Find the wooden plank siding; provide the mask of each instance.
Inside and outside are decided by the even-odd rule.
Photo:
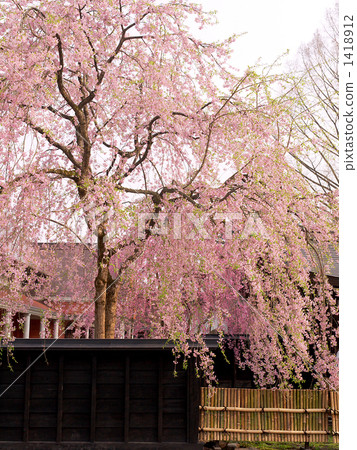
[[[173,355],[170,349],[157,348],[142,350],[138,348],[122,348],[109,350],[73,348],[50,350],[34,364],[0,398],[0,448],[36,448],[47,445],[49,449],[58,447],[79,448],[112,448],[147,449],[194,449],[203,448],[198,443],[199,382],[195,377],[193,367],[186,370],[176,368],[178,376],[174,377]],[[4,364],[0,366],[0,393],[21,374],[40,353],[40,349],[32,349],[28,348],[14,348],[15,359],[12,363],[12,371]]]

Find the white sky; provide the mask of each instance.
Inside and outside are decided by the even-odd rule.
[[[217,16],[220,23],[215,28],[210,27],[204,34],[205,40],[220,40],[233,34],[248,33],[239,38],[234,47],[234,66],[243,70],[249,65],[254,65],[260,57],[263,63],[271,63],[289,49],[291,57],[295,54],[301,43],[310,41],[314,33],[324,20],[326,9],[333,7],[337,0],[222,0],[195,0],[196,3],[202,4],[205,10],[217,10]]]

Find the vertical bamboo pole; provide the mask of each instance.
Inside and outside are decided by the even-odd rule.
[[[298,414],[300,415],[297,415],[298,423],[298,430],[303,430],[303,422],[304,418],[302,414]],[[297,404],[296,408],[301,408],[300,397],[299,392],[300,391],[296,390],[296,404]],[[304,441],[305,440],[300,438],[300,441]]]
[[[252,412],[249,412],[248,414],[249,426],[249,430],[253,428],[253,420],[254,420]],[[248,390],[247,392],[248,400],[248,407],[252,407],[252,398],[251,393],[252,395],[252,390]],[[250,433],[250,435],[249,440],[252,441],[253,439],[253,434]]]
[[[249,400],[249,407],[254,407],[253,395],[253,391],[251,388],[248,392]],[[250,425],[249,429],[254,429],[254,412],[250,412],[249,415],[249,419]],[[252,434],[251,432],[250,441],[254,441],[255,436],[253,432]]]
[[[215,425],[215,428],[217,428],[221,425],[220,420],[220,413],[219,411],[215,411],[214,413],[215,417],[214,421]],[[215,393],[215,406],[220,406],[220,401],[219,397],[220,391],[218,388]],[[220,440],[219,439],[219,433],[220,432],[216,431],[213,433],[215,434],[214,439],[216,441]]]
[[[209,415],[208,416],[209,418],[210,428],[213,428],[214,426],[214,420],[213,411],[209,411]],[[209,400],[210,407],[214,405],[213,392],[212,390],[209,394],[210,395]],[[209,440],[213,439],[213,432],[210,432],[209,435]]]
[[[279,428],[280,430],[284,430],[285,413],[278,412],[279,422]],[[282,390],[278,391],[278,407],[284,407],[284,391],[280,391]],[[281,441],[285,441],[285,436],[287,435],[281,434],[280,435],[280,439]]]
[[[223,419],[224,429],[228,428],[228,425],[227,416],[229,413],[228,411],[224,410],[223,413]],[[227,389],[224,389],[224,406],[226,406],[228,405],[227,394]],[[225,433],[224,441],[227,441],[228,439],[227,437],[228,435],[229,434]]]
[[[249,415],[249,429],[254,429],[254,412],[250,412]],[[251,389],[249,389],[248,394],[249,407],[253,407],[253,390]],[[250,441],[254,441],[255,436],[254,433],[251,433],[250,437]]]
[[[266,427],[267,429],[271,429],[272,427],[272,413],[270,412],[266,414],[267,424],[266,422]],[[267,407],[270,407],[272,404],[272,398],[271,393],[268,389],[266,392],[267,396]],[[270,440],[270,436],[268,435],[266,435],[266,440]]]
[[[293,431],[294,429],[294,415],[293,413],[289,413],[289,422],[290,430]],[[292,408],[293,402],[293,391],[289,391],[288,398],[288,407],[291,408]],[[293,433],[292,436],[292,442],[295,442],[295,437]]]
[[[279,430],[280,429],[279,418],[279,412],[275,412],[275,429]],[[274,407],[277,408],[278,406],[278,400],[279,392],[278,390],[274,390]],[[281,435],[279,434],[277,434],[278,440],[279,443],[281,440]]]
[[[302,394],[302,399],[305,410],[308,407],[309,395],[308,391],[305,391],[305,390],[301,392]],[[305,430],[307,433],[308,429],[309,419],[309,414],[307,413],[304,414],[305,418]],[[305,433],[305,447],[309,445],[306,445],[306,442],[308,442],[308,437]]]
[[[230,411],[228,416],[229,418],[228,423],[228,427],[232,429],[235,428],[233,429],[237,428],[233,425],[233,411]],[[232,400],[233,388],[229,390],[228,402],[229,406],[232,406]],[[235,439],[234,437],[234,433],[232,433],[231,436],[233,436],[229,439],[233,441]]]
[[[212,419],[213,424],[213,428],[216,428],[217,426],[217,411],[212,411],[213,421]],[[213,405],[211,406],[217,406],[217,390],[216,390],[212,399],[213,401]],[[217,440],[216,439],[217,432],[215,430],[213,433],[213,440]]]
[[[337,391],[335,391],[333,392],[334,402],[334,407],[335,413],[333,416],[335,420],[334,421],[334,431],[339,432],[339,413],[338,415],[336,411],[339,410],[339,395]],[[339,436],[340,435],[336,434],[333,439],[336,444],[339,440]]]
[[[206,399],[205,391],[203,387],[201,387],[201,402],[202,406],[207,405],[208,405],[208,401]],[[203,410],[202,417],[201,427],[203,428],[207,426],[207,412]],[[206,436],[206,432],[202,432],[202,440],[205,440]]]
[[[266,417],[266,429],[271,429],[272,427],[272,413],[270,412],[268,412],[265,417]],[[266,393],[266,406],[269,407],[272,405],[272,398],[271,391],[267,390]],[[265,435],[266,440],[269,441],[270,439],[270,435]]]
[[[213,422],[214,418],[213,417],[213,411],[209,411],[209,418],[210,428],[213,428],[214,423]],[[211,392],[212,396],[210,397],[209,402],[210,406],[213,406],[214,402],[213,397],[213,392]],[[211,432],[210,434],[209,432],[210,439],[214,440],[213,439],[213,432]]]
[[[229,428],[228,423],[229,416],[230,412],[226,410],[225,410],[224,414],[225,418],[225,428]],[[228,398],[228,393],[229,389],[225,389],[225,406],[228,406],[229,403]],[[230,439],[230,434],[227,434],[226,432],[226,437],[225,441],[231,440]]]
[[[208,404],[208,402],[206,402],[205,394],[204,389],[205,388],[201,387],[201,402],[202,406]],[[204,410],[203,412],[201,426],[203,428],[207,426],[206,423],[206,414],[207,414]],[[205,438],[205,432],[202,432],[202,440],[206,439]]]
[[[314,413],[314,420],[313,425],[315,430],[319,431],[321,429],[320,424],[320,417],[321,413]],[[323,391],[315,391],[315,403],[313,404],[317,405],[316,408],[321,408],[321,403]],[[314,441],[315,442],[319,441],[317,440],[324,441],[324,437],[322,434],[318,440],[316,435],[315,434]]]
[[[326,408],[327,409],[329,405],[329,393],[327,390],[323,392],[325,392],[324,401],[324,408]],[[323,414],[324,421],[323,426],[326,431],[328,431],[328,416],[327,412]],[[326,443],[328,440],[328,435],[326,435]]]
[[[314,400],[315,400],[313,404],[315,405],[314,408],[321,408],[321,403],[322,395],[323,391],[314,391]],[[322,413],[314,413],[313,415],[312,413],[313,419],[312,424],[313,428],[311,429],[318,431],[320,430],[320,426],[319,424],[320,418],[320,414]],[[317,435],[314,435],[314,442],[316,442],[319,440],[324,440],[324,438],[322,435],[322,439],[317,439]]]
[[[310,418],[309,423],[309,427],[310,431],[313,430],[317,430],[316,425],[316,413],[310,413],[309,416]],[[310,402],[311,408],[314,408],[314,405],[316,405],[317,401],[316,402],[318,391],[313,391],[311,396],[311,400]],[[309,437],[311,442],[315,442],[316,435],[313,435]],[[313,441],[311,440],[312,438],[313,440]]]
[[[238,413],[233,411],[232,418],[234,424],[234,428],[236,429],[240,429]],[[234,389],[234,390],[232,393],[232,404],[234,404],[234,406],[238,405],[238,389]],[[235,433],[234,436],[235,436],[234,440],[236,441],[239,440],[239,433]]]
[[[320,413],[318,416],[318,424],[319,430],[325,430],[325,426],[324,421],[325,423],[324,416],[325,418],[325,413]],[[319,408],[326,408],[326,400],[325,402],[326,394],[326,390],[324,390],[321,395],[320,399],[319,400]],[[323,442],[327,442],[326,439],[326,435],[324,435],[323,440]]]
[[[277,407],[283,407],[283,391],[279,390],[278,392],[277,390]],[[283,430],[284,429],[283,427],[284,417],[285,413],[278,412],[278,422],[279,430]],[[285,437],[286,435],[280,433],[280,442],[285,441]]]
[[[285,425],[287,430],[291,431],[291,413],[287,413],[286,416],[285,421]],[[287,408],[290,408],[290,392],[288,389],[286,392],[286,399],[285,403]],[[293,435],[290,435],[290,437],[289,442],[293,442]]]
[[[219,387],[216,391],[216,407],[220,407],[221,405],[221,390]],[[216,411],[215,427],[217,428],[221,427],[221,413],[220,411]],[[218,438],[220,437],[216,435],[216,440],[220,439]]]
[[[335,421],[334,408],[333,396],[333,392],[331,391],[329,391],[329,405],[331,409],[332,415],[331,417],[332,421],[332,433],[333,439],[332,439],[335,444],[335,438],[334,434],[335,430]]]
[[[233,411],[229,411],[228,413],[227,411],[228,418],[227,425],[228,423],[228,428],[233,429],[235,429],[235,426],[232,425],[232,415]],[[232,400],[231,398],[233,389],[229,389],[228,396],[228,406],[232,407]],[[234,440],[234,433],[231,433],[231,437],[230,440]]]
[[[217,415],[218,425],[219,428],[222,428],[223,422],[223,412],[221,411],[217,411]],[[222,406],[222,395],[223,393],[221,387],[218,391],[217,396],[218,405],[216,406]],[[221,440],[222,436],[223,433],[220,431],[218,432],[217,433],[216,440]]]
[[[306,408],[309,409],[311,408],[311,404],[313,392],[305,390],[306,402]],[[311,413],[307,413],[306,416],[306,431],[311,431],[311,423],[312,417]],[[310,443],[310,435],[307,435],[307,439]]]
[[[255,413],[255,422],[254,429],[259,430],[260,428],[260,412],[256,412],[258,413]],[[255,396],[254,403],[257,408],[261,407],[260,406],[260,399],[258,390],[255,390],[254,393],[254,398]],[[256,441],[260,441],[260,435],[256,435]]]
[[[335,423],[335,419],[336,415],[334,414],[335,410],[335,405],[333,391],[329,391],[330,401],[330,405],[332,412],[332,427],[333,441],[335,444],[335,437],[334,433],[336,430]]]
[[[227,411],[225,412],[226,416],[226,427],[230,429],[230,418],[231,412],[229,411]],[[226,405],[229,406],[230,406],[230,396],[231,388],[230,388],[228,389],[227,390]],[[232,433],[229,433],[229,438],[227,439],[228,441],[232,439],[231,438]]]
[[[293,402],[293,391],[291,391],[289,392],[288,401],[288,407],[290,408],[294,407],[291,405],[295,404]],[[291,413],[289,415],[290,425],[290,429],[293,431],[295,429],[294,422],[294,415],[295,414]],[[295,442],[295,435],[292,435],[292,442]]]
[[[264,407],[266,407],[265,392],[265,391],[263,388],[260,393],[261,402],[261,406],[263,409],[262,413],[261,414],[261,428],[262,430],[266,430],[266,414],[264,411]],[[264,432],[261,437],[261,441],[265,441],[265,437]]]
[[[212,417],[212,428],[216,428],[217,424],[217,419],[216,415],[217,415],[216,411],[212,411],[211,413]],[[217,404],[217,390],[215,390],[215,391],[212,398],[212,406],[216,406]],[[216,431],[214,431],[213,434],[213,440],[217,439],[216,438]]]
[[[332,417],[333,419],[333,431],[336,432],[338,431],[338,417],[336,412],[338,408],[338,404],[336,400],[337,395],[336,394],[333,390],[332,392],[333,404],[333,413],[334,413]],[[334,434],[333,439],[334,442],[338,442],[337,435]]]
[[[302,420],[303,418],[301,414],[295,414],[295,420],[296,426],[295,430],[298,431],[302,430],[303,429],[302,424]],[[294,402],[296,406],[294,407],[299,408],[300,408],[299,397],[298,398],[299,393],[298,390],[294,390]],[[299,442],[301,442],[303,439],[302,440],[300,435],[299,434],[298,441]]]
[[[276,429],[276,412],[272,412],[271,414],[272,418],[271,416],[272,425],[271,429]],[[273,390],[272,392],[271,390],[271,407],[275,408],[275,392],[277,392]],[[278,435],[275,436],[278,438]],[[271,440],[271,437],[268,439]]]
[[[200,417],[199,426],[201,429],[204,425],[203,424],[203,416],[204,410],[202,409],[200,409],[200,413],[199,415]],[[202,408],[204,404],[203,401],[203,394],[202,389],[201,387],[200,394],[200,405]],[[203,440],[202,431],[199,431],[199,440]]]
[[[310,427],[310,431],[313,430],[318,430],[317,426],[317,422],[318,416],[317,418],[317,413],[309,413],[310,419],[309,423]],[[313,391],[312,394],[310,403],[312,408],[317,408],[317,406],[319,402],[318,395],[316,395],[320,392],[316,391]],[[316,441],[316,435],[312,435],[311,434],[310,439],[311,443]]]
[[[242,429],[245,429],[246,425],[245,417],[245,413],[244,412],[240,412],[241,425]],[[244,389],[240,390],[240,406],[243,407],[244,407]],[[246,434],[242,432],[241,437],[242,440],[246,440]]]
[[[249,395],[250,397],[250,391],[247,389],[245,389],[245,407],[250,407],[250,400]],[[246,412],[245,414],[246,422],[246,429],[249,430],[251,421],[250,418],[251,413],[250,412]],[[248,432],[247,436],[247,440],[250,441],[251,441],[251,436],[249,432]]]
[[[241,389],[238,389],[236,393],[236,404],[239,408],[241,404]],[[241,414],[240,412],[237,412],[237,417],[238,429],[242,429],[242,425]],[[242,440],[242,435],[243,434],[239,433],[239,440]]]
[[[335,399],[334,403],[335,407],[335,411],[339,410],[339,393],[336,391],[334,391],[334,399]],[[338,413],[334,414],[335,420],[335,431],[338,432],[339,432],[339,413],[337,414]],[[335,435],[334,438],[334,440],[337,444],[339,441],[339,435]]]
[[[216,411],[212,411],[212,422],[213,428],[216,428],[217,424],[217,413]],[[212,406],[217,406],[217,390],[216,390],[212,399],[213,403]],[[217,432],[215,430],[213,433],[213,440],[216,440],[216,436]]]
[[[298,416],[299,417],[296,413],[293,413],[294,430],[296,431],[300,429],[300,424],[298,420]],[[292,405],[295,405],[295,408],[298,408],[297,396],[297,392],[295,389],[293,392]],[[295,433],[295,437],[296,439],[296,435]],[[296,443],[296,440],[295,441]]]
[[[255,430],[259,429],[258,428],[258,417],[259,413],[258,412],[254,412],[253,419],[253,424],[252,428]],[[256,390],[252,390],[253,396],[253,407],[255,407],[255,409],[258,405],[257,395],[257,391]],[[253,437],[254,437],[254,441],[257,441],[259,437],[259,435],[258,434],[254,434]]]
[[[269,429],[275,429],[276,427],[276,414],[277,413],[274,412],[270,413],[270,424]],[[275,391],[273,390],[271,391],[270,392],[270,403],[271,407],[275,408]],[[269,441],[272,441],[272,437],[275,435],[269,435]]]
[[[338,393],[334,391],[329,391],[330,397],[330,403],[332,411],[332,422],[333,442],[338,444],[339,440],[339,436],[336,434],[339,430],[338,416],[336,412],[339,408],[338,401]]]
[[[320,413],[316,415],[317,417],[316,423],[318,428],[318,430],[324,430],[324,414],[322,413]],[[321,408],[325,408],[325,391],[326,390],[322,391],[320,397],[319,395],[318,407]],[[325,435],[321,437],[322,442],[326,442],[326,435]]]
[[[279,407],[284,408],[286,408],[286,390],[282,390],[281,392],[280,390],[279,403]],[[282,412],[284,413],[280,413],[280,429],[282,430],[286,430],[286,412]],[[283,436],[284,439],[282,440],[286,441],[290,441],[288,434],[287,434]]]
[[[224,409],[221,413],[221,422],[222,424],[221,426],[224,430],[226,427],[226,412]],[[222,406],[226,406],[226,400],[225,402],[226,396],[226,389],[221,389],[221,398]],[[222,432],[224,433],[221,433],[221,440],[226,440],[226,433]]]
[[[288,390],[284,390],[283,393],[282,402],[282,406],[283,408],[287,408],[288,402]],[[283,418],[283,429],[288,430],[289,428],[288,424],[289,420],[288,413],[287,414],[286,412],[282,414]],[[291,436],[287,435],[288,437],[287,441],[291,442]]]
[[[244,407],[247,407],[248,405],[248,394],[247,389],[244,389]],[[245,429],[248,430],[248,415],[245,411],[244,415],[245,421]],[[248,432],[246,435],[246,439],[249,441],[250,440],[250,436]]]
[[[293,431],[294,429],[294,415],[293,413],[289,413],[289,429]],[[291,408],[293,407],[293,392],[291,391],[289,391],[288,398],[288,407]],[[295,435],[292,435],[292,442],[295,442]]]
[[[272,422],[273,426],[272,429],[277,429],[277,414],[278,413],[274,412],[272,414]],[[276,390],[273,390],[272,393],[272,407],[275,408],[276,408]],[[277,438],[279,438],[279,436],[277,433]],[[271,437],[270,440],[272,440]]]
[[[292,420],[291,413],[287,413],[286,416],[286,426],[287,430],[291,431],[292,429]],[[286,402],[287,408],[290,408],[290,392],[291,391],[287,390],[286,395]],[[294,442],[293,435],[290,435],[289,443],[290,442]]]
[[[317,430],[316,425],[316,413],[309,413],[309,431],[313,430]],[[311,393],[310,408],[314,408],[317,406],[315,406],[317,402],[316,400],[318,391],[314,391]],[[310,442],[315,442],[316,436],[317,435],[310,435]]]
[[[213,426],[213,422],[212,411],[208,410],[207,413],[207,418],[208,428],[210,428]],[[211,406],[212,406],[212,398],[213,392],[206,388],[207,390],[208,405]],[[209,440],[211,439],[212,432],[207,432],[207,434],[206,438]]]
[[[201,392],[203,400],[203,405],[208,405],[208,400],[207,400],[204,388],[201,388]],[[207,425],[207,413],[205,410],[203,413],[203,423],[202,427],[206,427]],[[204,440],[206,439],[206,432],[203,432]]]
[[[262,413],[260,412],[258,412],[257,417],[257,430],[262,430],[262,423],[261,419],[262,417]],[[257,401],[257,407],[261,408],[262,406],[261,400],[261,396],[259,390],[257,390],[256,403]],[[260,435],[259,440],[260,442],[262,439],[262,435]]]
[[[252,412],[248,412],[247,416],[248,418],[248,429],[250,430],[254,428],[254,413]],[[253,407],[252,404],[252,391],[250,388],[248,391],[247,389],[248,406],[249,408]],[[252,441],[254,440],[254,434],[250,433],[249,440]]]
[[[270,428],[270,413],[265,412],[264,415],[264,430],[266,430]],[[264,406],[265,408],[269,407],[269,399],[268,390],[264,390]],[[264,432],[263,438],[264,436],[264,441],[268,440],[267,437],[267,436]]]
[[[303,408],[305,408],[306,409],[308,405],[308,392],[306,391],[301,391],[302,400]],[[308,414],[306,413],[304,413],[304,431],[306,432],[308,429]],[[305,434],[304,438],[305,448],[308,448],[308,438],[306,434]]]
[[[233,418],[234,416],[234,424],[237,426],[235,427],[238,431],[240,428],[239,417],[239,413],[237,412],[235,412]],[[237,407],[239,403],[238,398],[239,393],[239,389],[236,389],[234,393],[234,405],[237,405]],[[240,439],[239,433],[238,432],[235,439],[239,441]]]

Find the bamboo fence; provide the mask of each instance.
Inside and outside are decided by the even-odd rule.
[[[223,441],[264,441],[287,442],[328,442],[329,436],[333,435],[333,442],[338,443],[338,392],[325,390],[274,390],[262,389],[210,388],[201,388],[199,439],[204,442],[212,440]],[[332,416],[332,430],[328,420],[328,416]]]

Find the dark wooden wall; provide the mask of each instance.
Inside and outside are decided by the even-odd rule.
[[[41,353],[40,344],[44,340],[17,340],[14,352],[15,361],[11,361],[12,371],[7,367],[6,349],[3,350],[0,372],[0,395],[27,367],[32,366],[0,398],[0,448],[26,448],[30,449],[45,448],[87,448],[168,449],[203,448],[197,444],[198,426],[199,383],[191,366],[186,370],[178,367],[177,378],[173,376],[173,356],[170,349],[163,350],[163,342],[140,349],[141,341],[131,342],[126,346],[122,343],[115,347],[101,346],[93,340],[78,341],[60,340],[33,364],[33,362]]]

